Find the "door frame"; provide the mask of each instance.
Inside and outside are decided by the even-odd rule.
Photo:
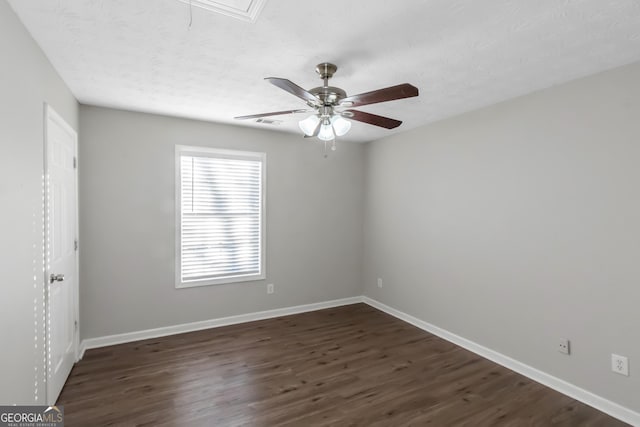
[[[44,244],[43,250],[44,268],[44,294],[45,298],[43,302],[46,319],[49,319],[49,275],[52,273],[48,270],[49,260],[47,246],[50,232],[47,220],[50,208],[47,194],[48,190],[48,180],[49,168],[48,164],[49,144],[49,120],[54,121],[74,137],[74,145],[73,149],[75,162],[75,186],[74,190],[75,196],[75,240],[79,240],[79,209],[78,186],[78,134],[51,105],[45,101],[43,119],[44,124],[43,157],[43,204]],[[75,273],[76,279],[73,294],[73,309],[76,325],[74,329],[73,350],[75,363],[79,361],[80,357],[79,332],[80,328],[79,319],[79,254],[80,250],[79,245],[75,252]],[[48,363],[49,357],[49,346],[50,332],[49,327],[46,322],[44,327],[45,343],[44,348],[45,364],[44,381],[47,404],[53,405],[56,403],[49,401],[48,391],[49,369]]]

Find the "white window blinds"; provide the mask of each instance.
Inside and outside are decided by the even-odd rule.
[[[179,151],[179,213],[180,217],[179,268],[179,287],[264,279],[263,258],[263,192],[264,154],[236,152],[211,149],[203,152]]]

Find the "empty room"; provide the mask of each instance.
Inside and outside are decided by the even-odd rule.
[[[640,426],[640,2],[636,0],[409,0],[395,3],[376,0],[0,0],[1,266],[3,295],[0,299],[0,426]]]

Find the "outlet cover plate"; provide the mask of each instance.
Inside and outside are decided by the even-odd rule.
[[[611,362],[612,366],[611,367],[612,371],[621,375],[629,376],[629,369],[628,358],[620,355],[612,354],[611,357]]]
[[[568,355],[570,354],[570,341],[567,339],[560,339],[559,343],[558,344],[558,351],[561,353]]]

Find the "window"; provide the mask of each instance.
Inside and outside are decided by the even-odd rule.
[[[176,146],[176,288],[189,287],[264,279],[264,191],[266,154],[199,147]]]

